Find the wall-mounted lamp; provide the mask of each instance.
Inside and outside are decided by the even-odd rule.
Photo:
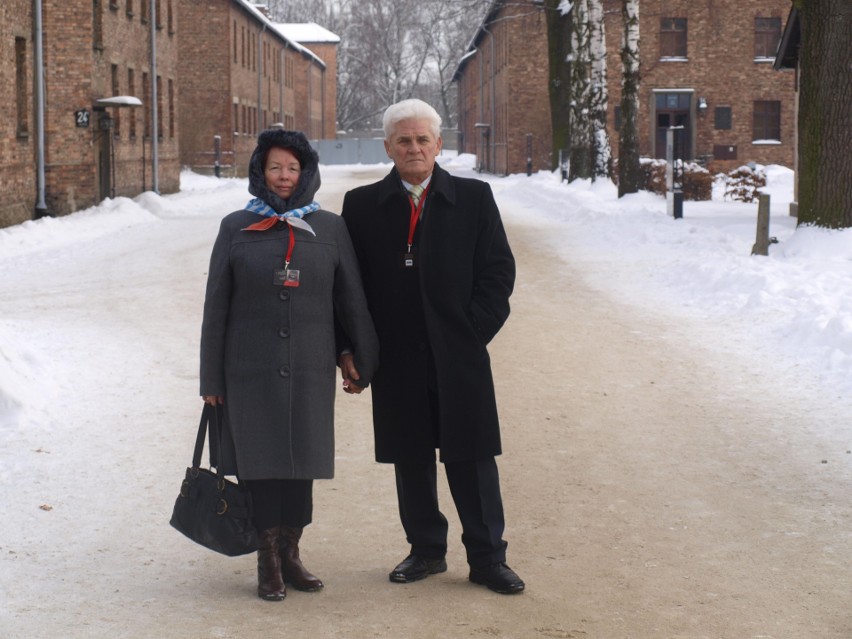
[[[697,103],[697,108],[699,109],[699,113],[705,113],[708,107],[707,103],[706,98],[702,97],[699,97]]]

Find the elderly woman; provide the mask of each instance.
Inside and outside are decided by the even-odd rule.
[[[321,209],[314,197],[321,183],[317,155],[302,133],[275,129],[261,132],[249,166],[249,192],[256,197],[243,208],[224,217],[210,260],[201,338],[200,390],[205,402],[223,406],[233,443],[237,475],[250,489],[261,546],[258,551],[258,595],[265,600],[284,600],[287,582],[298,590],[315,591],[324,583],[305,569],[299,558],[299,542],[304,527],[312,521],[312,480],[333,478],[334,442],[333,414],[338,341],[354,354],[356,374],[347,377],[347,392],[358,392],[368,385],[378,361],[378,342],[364,296],[357,262],[344,221],[337,215]]]

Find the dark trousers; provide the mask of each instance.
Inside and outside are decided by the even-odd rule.
[[[505,561],[507,544],[502,538],[505,525],[496,460],[492,457],[484,460],[445,463],[445,468],[449,486],[462,527],[462,541],[466,550],[468,563],[474,567]],[[419,464],[395,464],[396,479],[400,516],[412,553],[431,559],[444,558],[447,548],[448,521],[439,509],[437,490],[437,467],[435,462]]]
[[[313,480],[292,480],[270,479],[268,480],[251,480],[245,482],[251,494],[255,525],[259,531],[281,526],[297,528],[303,528],[312,522],[312,490]]]

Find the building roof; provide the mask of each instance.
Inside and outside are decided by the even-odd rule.
[[[799,56],[799,48],[801,41],[801,32],[798,8],[792,7],[783,34],[776,53],[775,62],[773,66],[775,70],[796,68]]]
[[[327,67],[326,63],[318,56],[305,47],[289,37],[282,31],[278,27],[279,25],[273,22],[266,15],[262,9],[265,8],[265,5],[256,5],[249,0],[232,0],[244,8],[258,20],[262,24],[273,32],[279,37],[284,40],[289,47],[301,53],[304,57],[311,58],[319,65],[324,68]]]
[[[331,43],[335,44],[340,42],[340,37],[314,22],[308,23],[276,23],[276,28],[289,39],[299,43]]]

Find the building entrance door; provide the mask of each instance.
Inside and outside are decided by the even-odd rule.
[[[655,134],[654,157],[660,159],[666,159],[666,133],[670,126],[682,126],[683,130],[677,138],[680,146],[676,151],[676,156],[685,160],[692,159],[692,152],[691,145],[692,135],[690,114],[692,93],[688,92],[655,93]]]
[[[98,178],[98,202],[114,196],[112,180],[112,120],[107,116],[102,115],[97,124],[99,128],[97,133],[96,146]]]

